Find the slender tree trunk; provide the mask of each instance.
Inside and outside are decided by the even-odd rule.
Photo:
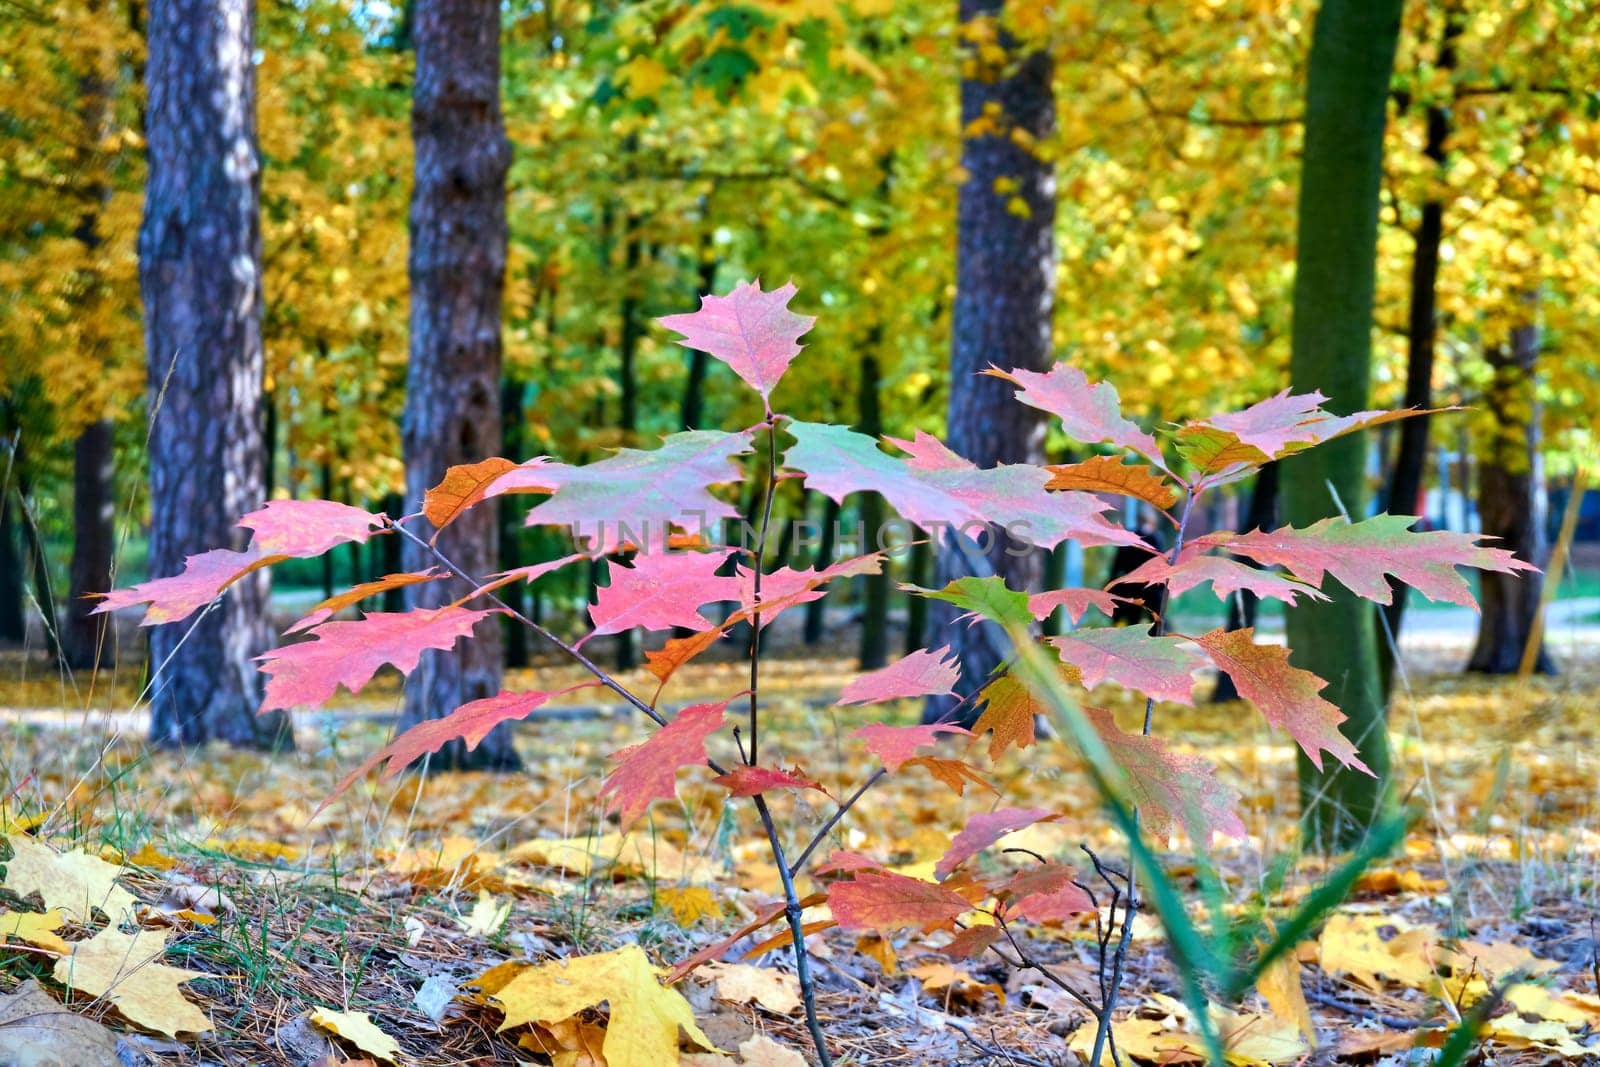
[[[490,0],[416,0],[413,27],[416,61],[412,122],[416,170],[410,217],[410,357],[404,435],[408,498],[415,504],[451,465],[476,461],[501,451],[499,400],[503,288],[506,259],[505,179],[510,155],[500,110],[499,5]],[[498,626],[484,626],[450,652],[429,651],[407,682],[402,726],[443,716],[470,701],[495,695],[501,688],[502,656]],[[479,507],[456,520],[437,540],[441,551],[469,573],[480,577],[495,569],[498,558],[497,515],[493,507]],[[461,741],[452,742],[432,758],[433,769],[514,769],[520,766],[508,723],[496,728],[470,753]],[[446,581],[408,587],[414,607],[435,608],[461,595],[460,582]],[[408,544],[407,569],[421,569],[431,562],[427,552]]]
[[[619,310],[619,382],[620,406],[618,423],[624,446],[636,447],[638,427],[638,394],[637,349],[643,330],[641,307],[639,268],[642,255],[642,243],[637,233],[639,218],[630,212],[624,219],[624,258],[622,282],[622,297]],[[616,668],[627,671],[639,663],[639,631],[628,629],[614,636]],[[639,547],[642,552],[653,551],[649,544]]]
[[[1279,486],[1279,465],[1275,462],[1264,465],[1256,476],[1242,529],[1270,531],[1277,526]],[[1241,589],[1228,599],[1225,629],[1232,631],[1256,626],[1260,597]],[[1217,682],[1211,697],[1211,702],[1226,702],[1240,699],[1231,675],[1219,671]],[[1251,560],[1235,557],[1241,563],[1247,566],[1256,566]]]
[[[1404,406],[1425,409],[1432,405],[1432,387],[1437,343],[1437,290],[1443,234],[1444,202],[1435,195],[1423,203],[1417,228],[1411,273],[1408,321],[1408,360]],[[1387,489],[1389,513],[1422,515],[1421,496],[1428,462],[1430,416],[1422,415],[1399,422],[1399,443]],[[1439,182],[1444,179],[1451,126],[1450,112],[1442,102],[1427,106],[1424,154],[1436,170]],[[1455,43],[1463,29],[1460,11],[1452,7],[1447,14],[1436,68],[1451,73],[1456,67]],[[1398,644],[1410,588],[1391,578],[1392,601],[1384,610],[1389,635]],[[1387,639],[1379,641],[1380,668],[1385,701],[1391,691],[1395,667],[1393,651]]]
[[[56,609],[56,598],[51,579],[49,560],[32,502],[35,498],[27,469],[19,461],[17,479],[17,494],[24,544],[28,560],[28,571],[34,587],[34,598],[40,610],[42,632],[49,658],[54,662],[61,657],[59,614]]]
[[[683,430],[699,428],[703,417],[705,382],[708,370],[708,353],[697,350],[689,350],[687,358],[687,370],[681,403],[680,424]],[[711,294],[715,285],[717,262],[710,253],[710,240],[708,235],[703,244],[697,280],[700,296]]]
[[[148,175],[138,253],[150,392],[150,573],[158,577],[178,573],[186,556],[217,547],[244,548],[249,533],[235,526],[239,517],[263,503],[262,388],[259,172],[255,121],[254,10],[251,0],[151,0],[148,17],[146,126]],[[151,663],[159,670],[152,696],[151,741],[157,745],[192,745],[215,739],[258,748],[292,744],[287,714],[256,715],[262,684],[253,659],[271,646],[268,573],[262,569],[235,583],[217,607],[195,620],[153,628],[149,640]]]
[[[74,541],[69,573],[69,591],[62,633],[63,655],[72,669],[92,669],[110,664],[112,656],[108,615],[90,615],[95,604],[88,594],[110,590],[114,549],[113,450],[113,425],[103,418],[85,428],[74,443]]]
[[[1368,407],[1378,214],[1387,101],[1400,20],[1401,0],[1326,0],[1317,15],[1309,62],[1304,146],[1299,205],[1290,380],[1296,392],[1322,389],[1333,410],[1344,412]],[[1349,717],[1342,727],[1376,777],[1372,778],[1328,760],[1320,772],[1300,753],[1299,766],[1302,830],[1308,848],[1329,853],[1358,843],[1380,812],[1389,776],[1389,757],[1372,606],[1340,589],[1325,603],[1302,602],[1286,612],[1291,662],[1330,682],[1323,694]],[[1339,512],[1330,484],[1354,519],[1364,515],[1367,502],[1365,474],[1366,435],[1360,432],[1285,461],[1282,498],[1288,522],[1298,527]]]
[[[996,55],[970,53],[963,61],[971,66],[961,83],[961,115],[964,128],[991,109],[997,111],[995,130],[963,141],[961,164],[968,177],[959,190],[957,228],[957,281],[952,326],[948,420],[949,445],[982,468],[997,464],[1043,461],[1044,413],[1017,403],[1008,384],[980,373],[990,365],[1041,371],[1052,362],[1051,326],[1055,275],[1055,181],[1052,163],[1023,145],[1045,143],[1053,132],[1055,116],[1051,58],[1043,51],[1023,55],[1008,33],[998,30]],[[933,646],[947,641],[959,658],[962,676],[959,697],[979,687],[1004,657],[1007,641],[995,625],[953,626],[954,610],[947,604],[929,605]],[[996,530],[986,567],[1018,590],[1036,589],[1040,578],[1039,553],[1008,553],[1007,538]],[[935,584],[939,586],[975,570],[962,553],[949,543],[941,546]],[[1000,20],[1005,0],[959,0],[961,23],[984,17]],[[925,718],[943,718],[955,700],[948,697],[928,701]],[[997,181],[1015,182],[1013,195],[996,193]],[[967,719],[975,718],[976,709],[968,705]]]
[[[1548,509],[1540,444],[1540,416],[1535,375],[1540,339],[1538,326],[1530,324],[1514,329],[1510,346],[1489,351],[1493,376],[1486,403],[1493,420],[1492,437],[1478,458],[1478,505],[1482,531],[1524,561],[1541,568],[1547,563],[1546,521]],[[1516,674],[1536,620],[1545,577],[1542,573],[1508,574],[1481,572],[1482,609],[1476,642],[1467,670],[1491,674]],[[1555,665],[1541,643],[1534,666],[1539,673],[1555,674]]]
[[[525,564],[524,541],[526,506],[517,494],[506,494],[496,501],[500,526],[499,567],[502,571],[515,569]],[[524,399],[524,383],[508,377],[502,383],[500,397],[503,448],[512,456],[523,458],[526,446]],[[530,662],[529,630],[519,622],[508,618],[502,621],[506,668],[525,668]],[[514,609],[525,610],[527,601],[527,584],[518,582],[501,590],[500,594]]]
[[[26,639],[26,617],[23,600],[23,562],[18,546],[19,526],[12,503],[12,494],[8,485],[0,483],[0,642],[21,643]]]
[[[888,663],[888,610],[890,591],[890,569],[887,560],[880,573],[865,576],[858,665],[864,670],[880,668]],[[870,333],[865,352],[860,361],[858,402],[859,408],[858,431],[876,440],[883,432],[879,400],[880,376],[877,354],[882,338],[881,328],[875,327]],[[878,549],[885,518],[885,502],[880,494],[868,492],[858,497],[863,535],[862,552],[870,552]]]

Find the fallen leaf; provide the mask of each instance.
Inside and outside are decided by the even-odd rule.
[[[70,953],[72,946],[55,933],[66,922],[60,910],[41,912],[0,912],[0,937],[17,940],[64,955]]]
[[[0,1067],[121,1067],[115,1035],[99,1023],[74,1013],[51,997],[35,979],[29,979],[10,994],[0,994]]]
[[[166,931],[138,931],[129,935],[114,927],[107,927],[88,940],[74,944],[72,955],[56,960],[53,975],[62,985],[108,1000],[123,1016],[141,1027],[173,1037],[179,1032],[202,1033],[213,1029],[205,1014],[181,994],[181,983],[212,975],[172,967],[160,962],[165,952]]]
[[[741,1063],[746,1067],[807,1067],[807,1061],[801,1053],[781,1045],[765,1035],[757,1034],[742,1042],[738,1047]]]
[[[82,920],[89,920],[91,910],[100,910],[116,925],[132,915],[135,907],[135,898],[115,880],[127,870],[79,850],[61,853],[25,834],[13,834],[4,839],[10,844],[13,855],[6,863],[6,876],[0,884],[23,899],[37,891],[47,910],[60,910]]]
[[[502,927],[509,916],[512,903],[510,899],[498,903],[487,890],[480,890],[474,906],[467,915],[456,920],[461,929],[471,936],[486,937],[493,935]]]
[[[734,1003],[756,1003],[778,1014],[789,1014],[801,1008],[799,982],[794,976],[771,968],[752,965],[711,962],[703,966],[702,973],[715,979],[717,998]]]
[[[394,1039],[376,1026],[366,1012],[348,1011],[337,1011],[319,1007],[310,1013],[312,1022],[321,1028],[347,1041],[364,1053],[390,1063],[398,1063],[401,1051]]]

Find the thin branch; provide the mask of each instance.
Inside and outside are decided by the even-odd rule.
[[[773,817],[763,795],[758,793],[752,799],[759,815],[778,870],[785,901],[785,912],[791,932],[793,953],[808,1029],[822,1067],[832,1067],[832,1060],[821,1026],[816,1006],[815,982],[810,970],[808,954],[805,944],[803,913]]]
[[[844,801],[840,803],[836,810],[815,833],[809,842],[789,868],[791,876],[798,875],[816,849],[850,809],[878,782],[882,780],[888,773],[885,767],[880,766]]]

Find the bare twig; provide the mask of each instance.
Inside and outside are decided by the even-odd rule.
[[[958,1033],[970,1043],[977,1052],[984,1056],[995,1059],[1002,1059],[1009,1063],[1024,1065],[1028,1067],[1058,1067],[1055,1062],[1035,1058],[1022,1053],[1006,1049],[996,1044],[981,1042],[965,1027],[959,1023],[947,1020],[947,1025]],[[992,1030],[990,1036],[991,1042],[995,1039]]]

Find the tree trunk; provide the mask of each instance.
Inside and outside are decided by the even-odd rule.
[[[217,547],[244,548],[249,532],[236,527],[239,516],[263,504],[262,390],[259,176],[255,115],[254,10],[250,0],[152,0],[148,13],[146,127],[148,175],[139,253],[151,410],[149,457],[151,516],[149,570],[154,577],[178,573],[186,556]],[[151,663],[159,671],[152,697],[151,740],[156,745],[192,745],[216,739],[254,748],[291,745],[290,720],[284,712],[256,716],[263,686],[253,658],[271,646],[268,573],[261,569],[234,584],[218,606],[195,620],[152,628],[149,640]]]
[[[880,668],[888,663],[888,609],[890,590],[890,563],[886,559],[880,573],[865,575],[858,666],[863,670]],[[867,342],[866,352],[860,359],[858,431],[876,440],[883,432],[879,400],[880,372],[876,353],[882,340],[881,329],[874,327]],[[869,492],[858,496],[864,553],[878,550],[885,517],[885,502],[880,494]]]
[[[499,6],[490,0],[416,0],[413,29],[416,59],[412,122],[415,160],[410,222],[410,360],[403,436],[409,500],[415,504],[451,465],[476,461],[501,451],[500,399],[502,304],[506,255],[505,179],[510,154],[499,106]],[[402,727],[446,715],[468,702],[500,692],[502,659],[498,626],[484,626],[450,652],[428,651],[407,683]],[[497,516],[493,506],[468,511],[439,535],[438,548],[471,576],[482,577],[494,570],[498,557]],[[434,769],[518,769],[509,723],[496,728],[472,752],[459,740],[447,744],[430,761]],[[414,607],[435,608],[461,595],[460,582],[436,582],[409,587]],[[433,561],[419,546],[407,544],[406,569],[422,569]]]
[[[638,386],[637,357],[638,343],[643,333],[641,310],[639,267],[642,254],[642,243],[637,232],[639,218],[630,212],[624,219],[624,258],[619,316],[619,425],[622,445],[637,448],[638,414]],[[640,657],[640,634],[631,628],[614,635],[615,667],[624,672],[637,665]],[[640,552],[651,552],[651,545],[640,545]]]
[[[1368,407],[1378,214],[1387,100],[1400,22],[1401,0],[1325,0],[1316,20],[1309,62],[1293,307],[1291,383],[1297,393],[1321,388],[1334,411],[1348,412]],[[1330,682],[1323,694],[1349,717],[1342,726],[1376,779],[1327,760],[1320,772],[1299,754],[1302,831],[1308,849],[1326,852],[1343,850],[1360,841],[1381,810],[1390,770],[1372,606],[1344,590],[1335,588],[1328,603],[1302,602],[1286,612],[1291,662]],[[1287,521],[1298,527],[1339,512],[1330,484],[1355,520],[1366,514],[1365,433],[1357,433],[1285,461],[1283,500]]]
[[[1540,340],[1538,326],[1530,324],[1514,329],[1510,348],[1500,347],[1488,353],[1493,376],[1485,402],[1493,419],[1492,437],[1478,458],[1478,503],[1482,533],[1497,539],[1496,544],[1513,552],[1520,559],[1542,569],[1547,561],[1546,519],[1548,508],[1540,446],[1540,416],[1535,375]],[[1476,642],[1467,670],[1491,674],[1516,674],[1537,617],[1545,577],[1542,573],[1510,574],[1481,572],[1481,614]],[[1543,674],[1555,674],[1554,664],[1541,642],[1534,669]]]
[[[1242,529],[1246,531],[1257,530],[1270,531],[1277,526],[1279,487],[1279,465],[1275,462],[1264,465],[1256,475]],[[1260,597],[1241,589],[1229,598],[1225,628],[1231,631],[1256,626]],[[1232,676],[1219,670],[1217,682],[1210,700],[1215,703],[1239,700],[1239,695]],[[1256,566],[1252,561],[1239,557],[1234,558],[1246,566]]]
[[[527,507],[519,494],[506,494],[495,501],[499,528],[499,569],[506,572],[525,565],[523,540]],[[508,377],[502,382],[500,394],[500,414],[502,422],[502,446],[512,457],[525,458],[526,442],[524,401],[525,387],[523,382]],[[504,663],[506,668],[526,668],[530,662],[530,631],[519,621],[504,617],[501,626],[504,643]],[[518,582],[500,590],[500,597],[517,610],[527,612],[527,583]]]
[[[1055,125],[1051,58],[1043,51],[1020,55],[1016,40],[999,29],[994,63],[974,52],[963,58],[972,67],[961,83],[961,115],[964,128],[992,108],[998,110],[996,130],[963,141],[961,164],[968,177],[959,190],[957,228],[957,287],[952,319],[948,428],[950,448],[982,467],[1043,460],[1045,414],[1016,402],[1009,384],[980,373],[992,363],[1004,369],[1045,370],[1052,360],[1051,326],[1055,272],[1055,182],[1052,164],[1021,143],[1047,143]],[[1003,659],[1008,641],[995,625],[953,626],[954,609],[940,601],[929,605],[933,646],[948,642],[959,659],[962,680],[957,699],[973,692]],[[1006,537],[997,530],[985,567],[977,568],[949,541],[940,547],[935,585],[939,587],[976,569],[987,569],[1020,591],[1037,588],[1040,576],[1039,552],[1009,553]],[[963,24],[980,17],[1000,19],[1005,0],[959,0],[959,16]],[[956,698],[930,699],[923,714],[931,721],[948,714]],[[1000,179],[1015,183],[1015,193],[1002,196],[994,188]],[[977,712],[969,701],[964,719],[973,720]]]
[[[1444,202],[1432,196],[1422,206],[1415,241],[1410,282],[1407,376],[1403,407],[1425,409],[1431,406],[1437,330],[1437,289],[1443,233]],[[1430,416],[1422,415],[1399,422],[1399,443],[1387,489],[1388,511],[1394,514],[1422,515],[1421,497],[1428,460]],[[1443,181],[1451,126],[1450,113],[1441,102],[1427,106],[1424,154],[1435,168],[1438,181]],[[1453,8],[1447,13],[1436,69],[1450,73],[1456,67],[1455,42],[1462,30],[1461,12]],[[1392,601],[1384,610],[1388,633],[1397,647],[1410,588],[1391,578]],[[1392,688],[1395,660],[1388,638],[1379,641],[1380,670],[1385,701]]]
[[[833,564],[841,507],[833,498],[824,497],[822,524],[811,569],[821,569]],[[826,585],[822,597],[806,602],[804,610],[803,639],[805,645],[810,646],[820,643],[826,628],[826,608],[830,597]]]
[[[69,573],[69,591],[62,633],[62,648],[67,664],[74,669],[93,669],[111,664],[113,658],[108,625],[111,616],[90,614],[95,604],[89,594],[110,591],[114,549],[113,448],[113,425],[104,419],[89,424],[76,439],[74,461],[74,541]]]
[[[708,353],[698,350],[689,350],[687,357],[687,370],[681,403],[680,424],[682,429],[687,430],[699,428],[703,417],[705,380],[708,372]],[[711,256],[711,243],[708,235],[703,241],[699,270],[697,275],[699,296],[711,294],[715,283],[718,262]]]
[[[10,487],[0,482],[0,642],[21,643],[26,639],[26,615],[24,609],[23,576],[23,561],[18,546],[19,525],[12,505]]]

